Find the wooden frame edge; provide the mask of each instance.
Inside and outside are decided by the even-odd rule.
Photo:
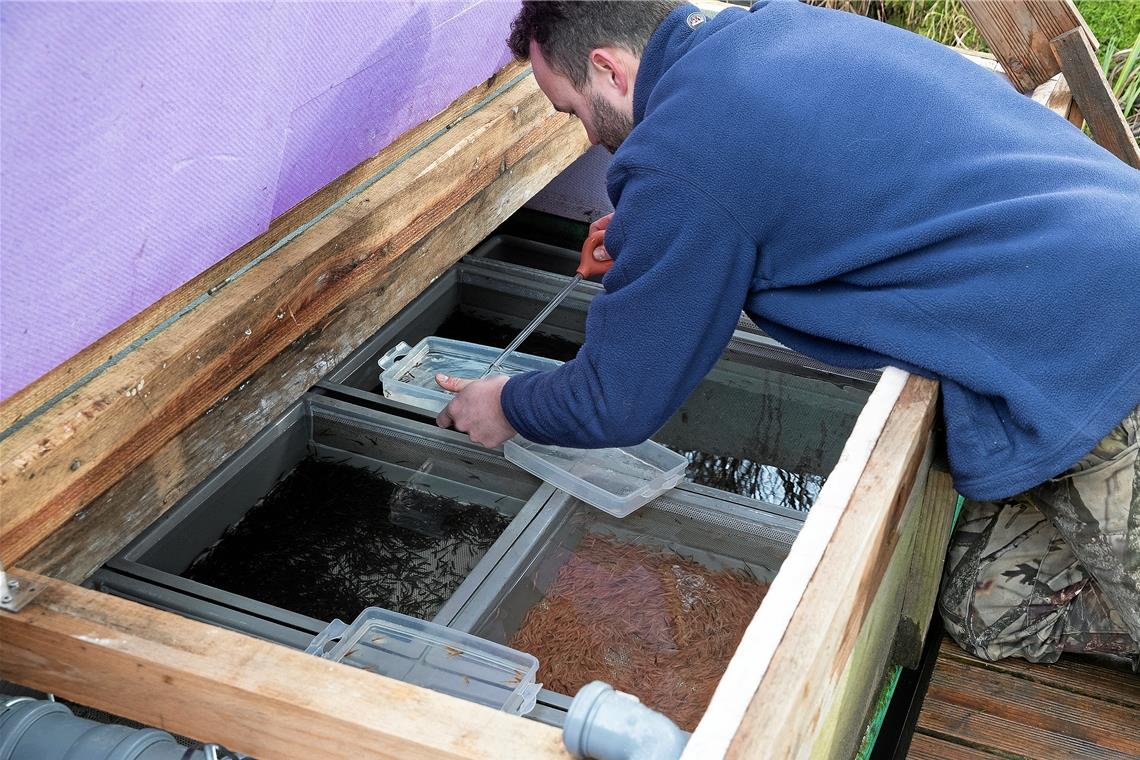
[[[375,757],[395,760],[501,758],[506,748],[516,747],[535,760],[567,758],[560,730],[441,693],[326,660],[265,641],[53,579],[16,571],[9,576],[40,584],[44,589],[19,613],[0,612],[0,676],[150,725],[259,757],[304,760],[314,757]]]

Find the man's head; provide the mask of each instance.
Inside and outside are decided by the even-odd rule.
[[[633,128],[633,90],[641,55],[650,37],[664,18],[679,4],[679,0],[595,0],[583,2],[563,2],[552,0],[525,0],[519,14],[513,22],[508,43],[515,57],[521,60],[531,60],[536,81],[558,110],[575,114],[581,119],[591,142],[615,151]]]

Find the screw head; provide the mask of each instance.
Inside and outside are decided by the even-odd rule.
[[[8,580],[7,585],[10,588],[15,589],[19,587],[19,581],[15,579],[10,579],[12,580]]]
[[[0,603],[5,604],[9,604],[12,600],[12,596],[9,594],[4,594],[0,599]]]

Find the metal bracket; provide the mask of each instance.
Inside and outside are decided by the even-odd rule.
[[[2,566],[0,566],[0,609],[12,612],[18,612],[42,590],[42,586],[26,579],[22,580],[11,577],[6,573]]]

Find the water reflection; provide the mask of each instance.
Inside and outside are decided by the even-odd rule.
[[[694,483],[711,487],[800,511],[808,511],[817,499],[826,477],[822,475],[794,472],[771,465],[731,456],[715,455],[700,451],[674,449],[685,456],[689,462],[685,478]]]

